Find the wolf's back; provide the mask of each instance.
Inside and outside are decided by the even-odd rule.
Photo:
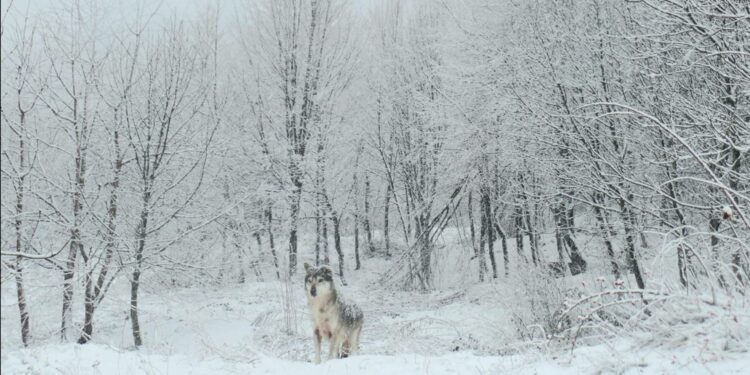
[[[346,326],[352,328],[362,325],[364,316],[362,311],[356,304],[342,301],[340,303],[340,312],[341,322]]]

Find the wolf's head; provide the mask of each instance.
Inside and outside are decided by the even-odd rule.
[[[304,263],[304,267],[306,271],[305,282],[305,286],[308,298],[328,297],[330,294],[334,293],[333,274],[332,269],[326,265],[319,267],[314,267],[307,263]]]

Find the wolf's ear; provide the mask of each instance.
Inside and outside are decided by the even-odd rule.
[[[333,272],[329,265],[322,265],[320,269],[322,270],[324,274],[331,275],[332,275]]]
[[[309,263],[305,262],[304,264],[304,268],[306,272],[306,273],[310,274],[312,269],[312,268]]]

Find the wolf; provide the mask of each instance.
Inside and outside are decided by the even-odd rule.
[[[359,340],[364,318],[363,312],[357,305],[345,302],[335,288],[333,281],[333,270],[328,266],[314,267],[304,262],[304,267],[306,271],[305,280],[305,286],[307,298],[313,322],[313,336],[316,350],[315,363],[321,363],[321,343],[323,338],[327,338],[330,344],[328,358],[347,358],[352,351],[359,351]]]

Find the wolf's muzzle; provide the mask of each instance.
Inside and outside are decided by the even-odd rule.
[[[316,288],[314,285],[313,287],[311,287],[310,291],[310,295],[313,297],[315,297],[317,293]]]

